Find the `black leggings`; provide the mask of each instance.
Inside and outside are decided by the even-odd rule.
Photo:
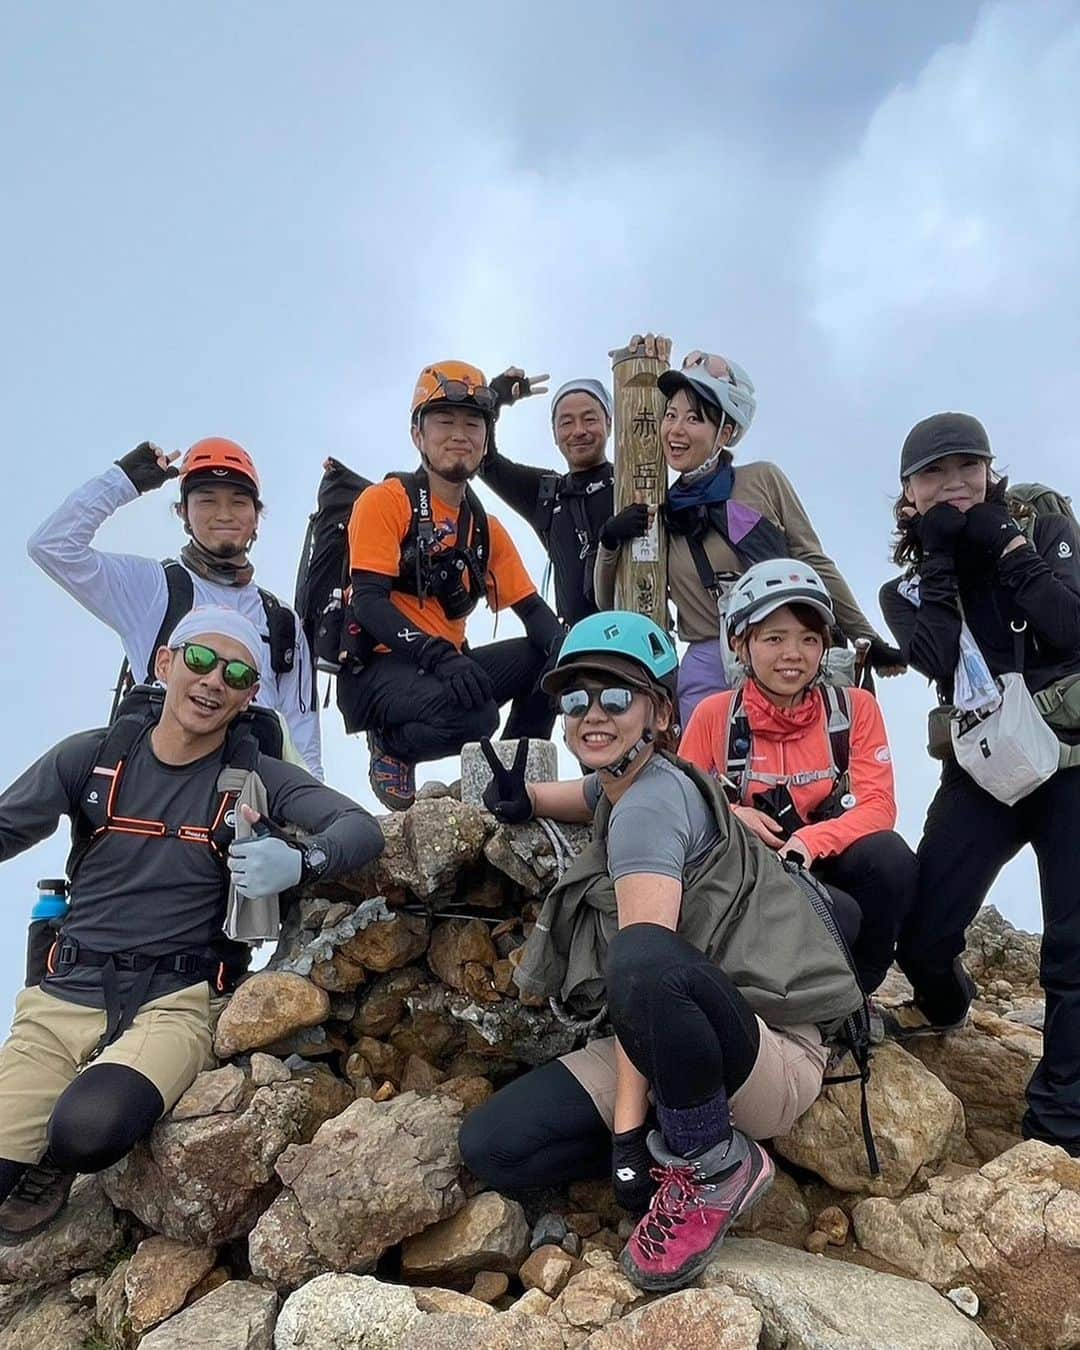
[[[125,1065],[108,1063],[92,1066],[81,1073],[59,1097],[49,1120],[47,1132],[48,1155],[59,1168],[70,1173],[93,1173],[112,1165],[126,1155],[135,1144],[147,1135],[164,1111],[164,1102],[157,1088],[144,1075]],[[6,1197],[26,1169],[26,1165],[0,1158],[0,1200]]]
[[[628,1057],[651,1084],[655,1098],[667,1108],[697,1106],[724,1091],[731,1095],[747,1079],[759,1052],[759,1028],[753,1012],[726,975],[676,933],[655,924],[634,924],[620,931],[610,945],[607,962],[608,1001],[612,1025]],[[610,1169],[611,1135],[591,1097],[564,1064],[555,1061],[522,1076],[470,1113],[461,1126],[460,1148],[467,1167],[490,1186],[501,1191],[556,1185],[606,1174]]]
[[[374,729],[389,752],[415,764],[458,754],[465,743],[496,734],[502,704],[511,702],[503,738],[550,738],[555,716],[551,698],[536,686],[547,657],[527,638],[513,638],[468,650],[468,656],[486,671],[494,687],[494,699],[477,708],[465,709],[448,697],[446,685],[436,676],[422,673],[413,661],[394,652],[373,656],[359,674],[339,683],[339,704],[348,725]]]
[[[858,910],[857,936],[851,943],[853,959],[864,991],[869,994],[881,984],[894,958],[898,936],[915,903],[918,885],[918,863],[914,852],[900,835],[892,831],[881,831],[859,838],[839,855],[823,859],[813,865],[813,873],[831,892],[838,921],[848,937],[842,909],[850,896]]]

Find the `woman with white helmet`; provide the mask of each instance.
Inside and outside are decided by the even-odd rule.
[[[609,1173],[620,1204],[642,1217],[622,1253],[623,1268],[642,1289],[680,1288],[700,1272],[736,1218],[757,1201],[771,1183],[774,1166],[759,1141],[786,1132],[818,1096],[835,1023],[863,1005],[826,896],[734,823],[723,794],[706,775],[675,759],[673,685],[679,659],[671,636],[641,614],[608,611],[583,619],[571,630],[543,687],[558,698],[567,744],[587,774],[572,781],[525,784],[523,754],[510,770],[488,755],[495,775],[483,800],[499,819],[512,824],[530,817],[594,822],[594,842],[573,861],[550,893],[513,970],[522,994],[553,999],[556,1011],[597,1024],[607,1009],[614,1034],[525,1074],[472,1112],[463,1123],[459,1145],[468,1167],[491,1187],[511,1192]]]
[[[807,867],[834,892],[850,896],[858,908],[853,956],[864,989],[868,994],[880,984],[891,963],[900,927],[916,899],[917,867],[913,851],[894,829],[897,815],[891,755],[882,716],[875,698],[864,689],[839,689],[823,685],[819,675],[835,621],[834,603],[817,571],[797,559],[783,558],[755,564],[731,588],[726,617],[726,635],[746,677],[738,689],[709,695],[694,710],[679,750],[683,758],[722,781],[739,821],[770,849]]]
[[[755,562],[791,555],[817,569],[833,600],[838,626],[848,640],[870,639],[870,661],[878,673],[898,673],[901,663],[899,651],[887,645],[864,615],[832,559],[826,555],[802,503],[780,468],[763,460],[735,466],[733,451],[751,426],[756,406],[753,383],[741,367],[722,357],[694,350],[685,357],[681,370],[667,370],[658,381],[668,401],[659,433],[668,467],[677,476],[669,487],[664,512],[667,536],[668,591],[676,611],[679,638],[690,645],[682,659],[679,680],[679,708],[685,726],[696,704],[709,693],[728,687],[721,619],[726,596],[736,578]],[[632,504],[607,522],[601,532],[595,580],[597,602],[601,609],[612,604],[620,548],[648,529],[648,508]]]

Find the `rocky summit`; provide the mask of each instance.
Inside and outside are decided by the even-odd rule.
[[[216,1030],[218,1065],[200,1076],[144,1143],[109,1172],[77,1182],[69,1209],[52,1228],[18,1247],[0,1248],[0,1350],[292,1350],[456,1350],[652,1350],[1063,1350],[1080,1345],[1080,1163],[1059,1149],[1020,1140],[1024,1085],[1041,1049],[1038,942],[985,908],[971,929],[969,963],[980,992],[969,1026],[947,1036],[876,1048],[868,1101],[883,1174],[868,1176],[857,1084],[834,1084],[773,1148],[777,1182],[692,1288],[659,1297],[641,1293],[616,1264],[630,1224],[602,1181],[534,1197],[484,1192],[463,1166],[456,1139],[464,1114],[514,1075],[582,1043],[583,1031],[517,996],[512,969],[544,895],[586,835],[581,828],[501,827],[481,808],[446,791],[425,793],[409,813],[383,819],[387,851],[367,872],[290,904],[275,957],[235,993]],[[881,993],[884,1003],[905,998],[904,980],[894,971]]]

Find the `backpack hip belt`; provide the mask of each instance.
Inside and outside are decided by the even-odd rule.
[[[172,973],[190,978],[192,984],[207,982],[215,992],[224,993],[227,987],[225,963],[206,949],[178,953],[170,956],[154,957],[134,951],[105,953],[84,947],[61,931],[49,952],[47,967],[49,975],[63,975],[80,965],[102,969],[102,989],[105,1003],[106,1027],[86,1062],[94,1060],[132,1025],[141,1007],[147,1000],[154,977],[160,973]],[[135,977],[126,996],[121,996],[117,976],[122,971],[135,973]]]

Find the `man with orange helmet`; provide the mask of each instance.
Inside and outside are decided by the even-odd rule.
[[[223,605],[237,609],[255,625],[269,651],[257,701],[283,715],[295,748],[313,774],[322,777],[318,710],[307,643],[293,610],[254,583],[249,551],[256,537],[262,507],[260,478],[251,456],[240,444],[222,437],[208,437],[193,444],[178,465],[179,452],[169,454],[145,441],[73,492],[34,533],[27,544],[30,557],[75,599],[119,634],[134,679],[152,682],[154,653],[181,617],[196,606]],[[175,508],[189,538],[177,560],[160,561],[135,555],[105,552],[91,547],[98,529],[117,509],[172,480],[179,480],[180,499]]]
[[[407,809],[415,796],[415,764],[459,753],[463,744],[495,733],[502,703],[512,701],[504,736],[549,737],[554,718],[549,698],[538,687],[539,676],[563,634],[556,617],[538,594],[505,527],[487,514],[469,485],[487,451],[496,399],[481,370],[464,362],[448,361],[423,368],[411,404],[411,434],[423,466],[413,473],[395,474],[361,492],[353,508],[348,530],[351,591],[346,629],[350,661],[338,679],[338,700],[348,732],[367,730],[371,754],[370,781],[377,798],[391,809]],[[466,619],[482,598],[496,611],[510,606],[525,626],[526,636],[470,649],[465,641]]]

